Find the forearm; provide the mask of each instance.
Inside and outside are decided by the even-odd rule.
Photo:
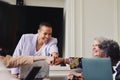
[[[15,56],[17,57],[13,57],[9,60],[10,61],[6,63],[6,66],[9,67],[13,67],[20,66],[28,64],[34,64],[32,63],[38,61],[42,60],[46,60],[46,56]]]
[[[33,56],[33,62],[39,61],[42,60],[46,60],[46,56]]]
[[[10,56],[6,56],[3,62],[5,66],[11,68],[12,67],[16,67],[28,64],[33,64],[33,62],[40,61],[40,60],[44,60],[48,59],[47,56],[16,56],[12,57]],[[50,57],[49,56],[49,58],[50,58]]]
[[[64,58],[63,60],[64,64],[70,64],[69,59],[70,58]]]
[[[8,60],[6,56],[6,61],[4,62],[6,66],[7,67],[11,68],[12,67],[16,67],[28,64],[33,64],[34,60],[33,61],[33,56],[17,56],[13,57],[10,57]]]

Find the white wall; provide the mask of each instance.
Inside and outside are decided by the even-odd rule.
[[[119,41],[120,44],[120,0],[117,0],[117,16],[118,14],[117,18],[118,28],[118,35],[119,39],[118,37]]]
[[[65,42],[65,57],[74,56],[75,56],[82,57],[80,56],[87,57],[91,57],[92,43],[94,38],[97,37],[101,36],[113,39],[120,42],[120,35],[119,31],[120,27],[120,0],[24,0],[26,5],[39,6],[44,6],[57,7],[61,7],[65,8],[65,26],[66,32],[65,37],[66,35]],[[3,0],[12,3],[10,4],[14,4],[16,3],[15,0]]]
[[[16,0],[0,0],[3,1],[7,2],[11,4],[16,4]]]
[[[39,6],[52,7],[64,7],[64,0],[23,0],[25,5],[35,6]],[[16,0],[3,0],[1,1],[5,1],[11,4],[16,5]]]
[[[72,0],[71,1],[73,4],[74,2],[74,7],[72,3],[71,5],[73,7],[68,8],[69,11],[68,12],[69,14],[73,13],[74,15],[74,17],[71,17],[72,15],[67,18],[70,18],[66,21],[69,22],[65,25],[69,24],[72,24],[72,26],[69,25],[69,30],[71,28],[71,33],[72,31],[74,34],[74,36],[72,38],[70,37],[71,40],[73,38],[75,39],[70,42],[70,40],[68,40],[69,45],[67,44],[65,45],[72,46],[74,46],[74,48],[70,48],[68,52],[69,54],[67,55],[72,56],[74,52],[75,53],[74,56],[77,56],[92,57],[92,51],[91,53],[92,47],[92,43],[94,38],[97,37],[101,36],[116,40],[117,42],[119,39],[119,34],[120,36],[119,29],[117,22],[120,23],[120,22],[116,21],[119,20],[117,14],[117,6],[118,8],[120,4],[117,5],[117,0],[76,0],[72,2]],[[73,22],[71,23],[71,18]],[[68,34],[71,34],[70,31]],[[70,2],[70,1],[68,2],[69,4]],[[75,27],[73,28],[70,27]],[[69,36],[71,35],[67,35]]]
[[[115,0],[83,0],[83,23],[84,33],[83,31],[85,43],[84,42],[85,47],[84,45],[85,49],[85,56],[91,56],[91,50],[92,50],[91,48],[93,39],[96,37],[103,36],[108,38],[117,39],[118,39],[118,36],[116,30],[117,32],[116,19],[116,6],[117,6],[115,2]]]

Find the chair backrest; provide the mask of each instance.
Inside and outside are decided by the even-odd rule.
[[[37,79],[38,77],[39,79],[44,78],[49,76],[49,66],[47,62],[45,61],[36,61],[38,62],[34,62],[34,64],[22,66],[20,68],[20,78],[24,80],[25,79],[29,79],[30,77],[29,76],[33,74],[32,78],[33,77]]]
[[[113,80],[112,75],[112,67],[110,58],[82,58],[82,66],[83,76],[84,80]]]

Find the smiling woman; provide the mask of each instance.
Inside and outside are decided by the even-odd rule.
[[[99,45],[104,41],[109,39],[102,37],[97,37],[95,38],[94,38],[92,51],[94,57],[104,57],[104,55],[100,53],[100,50]]]
[[[44,7],[40,7],[26,6],[20,6],[12,5],[5,3],[1,2],[0,4],[2,4],[0,8],[0,38],[1,38],[0,41],[0,46],[4,48],[8,51],[10,51],[10,52],[12,56],[13,50],[14,52],[15,47],[19,40],[22,34],[31,33],[37,33],[37,31],[36,31],[38,28],[39,23],[43,22],[47,22],[51,24],[53,29],[53,31],[52,36],[57,38],[58,39],[58,43],[59,51],[60,55],[58,56],[62,56],[63,46],[64,37],[63,33],[64,35],[63,22],[63,8]]]

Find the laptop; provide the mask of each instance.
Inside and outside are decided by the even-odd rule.
[[[41,79],[49,76],[49,71],[48,73],[49,69],[49,65],[45,62],[47,61],[36,61],[38,62],[34,62],[33,64],[21,66],[20,69],[20,79],[23,80],[41,80]],[[33,78],[35,79],[32,79]]]
[[[113,80],[112,75],[112,67],[110,58],[82,58],[82,68],[83,76],[84,80]]]
[[[21,79],[22,80],[36,80],[35,76],[36,76],[41,68],[42,67],[35,66],[37,67],[33,67],[26,77]],[[43,80],[41,79],[43,78],[39,79],[39,80]]]

